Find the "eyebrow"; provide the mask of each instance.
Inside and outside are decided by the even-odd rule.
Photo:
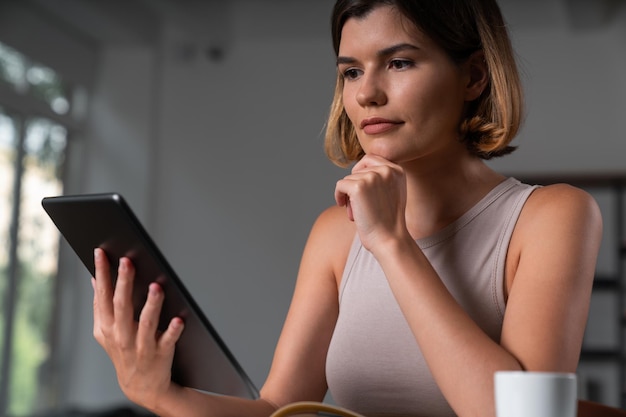
[[[394,54],[398,52],[409,50],[417,50],[421,49],[414,45],[406,43],[403,43],[395,45],[383,49],[377,52],[376,56],[383,58]],[[336,62],[337,65],[346,64],[354,64],[357,60],[356,58],[344,56],[338,56]]]

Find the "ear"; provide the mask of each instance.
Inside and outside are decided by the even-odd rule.
[[[480,97],[489,82],[489,70],[484,55],[484,51],[476,51],[468,58],[464,65],[468,81],[466,85],[465,98],[466,101],[472,101]]]

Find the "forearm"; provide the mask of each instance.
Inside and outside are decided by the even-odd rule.
[[[520,365],[516,358],[488,336],[472,319],[452,296],[417,245],[411,240],[404,242],[394,242],[375,253],[384,271],[396,299],[417,341],[436,382],[455,411],[461,415],[476,415],[470,410],[475,410],[485,417],[493,413],[493,371],[500,369],[521,369]]]
[[[178,417],[182,416],[189,417],[268,417],[277,409],[269,402],[261,399],[257,400],[252,400],[227,396],[220,396],[206,393],[187,388],[176,387],[172,392],[165,396],[151,411],[162,417]]]

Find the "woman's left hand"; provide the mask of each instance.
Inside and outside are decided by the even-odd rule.
[[[335,199],[338,205],[346,207],[349,219],[355,222],[360,239],[364,247],[371,251],[378,245],[393,239],[399,239],[408,234],[406,226],[405,214],[406,204],[406,178],[403,168],[381,157],[373,155],[366,155],[354,166],[351,173],[337,182],[335,192]]]

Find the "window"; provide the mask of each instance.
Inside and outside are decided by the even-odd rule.
[[[22,416],[34,413],[39,402],[39,377],[45,368],[51,349],[49,328],[54,311],[55,280],[58,261],[58,234],[42,209],[40,202],[44,196],[62,194],[62,175],[69,134],[63,118],[71,109],[68,88],[60,77],[51,69],[31,61],[17,51],[0,43],[0,86],[6,94],[0,94],[0,415]]]
[[[68,97],[68,87],[55,71],[45,66],[32,62],[20,53],[12,48],[0,43],[0,79],[4,82],[10,85],[19,93],[26,94],[31,96],[48,104],[54,113],[61,115],[67,114],[70,109],[70,103]]]

